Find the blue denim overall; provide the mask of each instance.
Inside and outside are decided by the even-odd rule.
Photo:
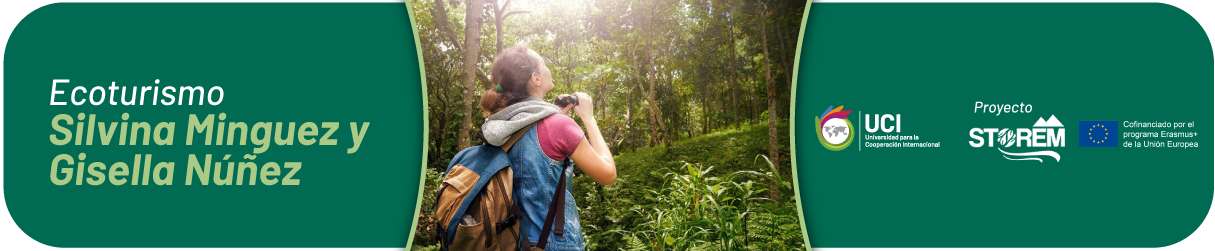
[[[539,235],[559,180],[559,174],[563,168],[561,161],[554,160],[546,155],[540,146],[536,127],[532,126],[510,149],[509,154],[514,174],[514,200],[517,205],[521,205],[525,216],[520,222],[520,229],[534,246],[538,240]],[[564,232],[560,235],[551,232],[544,250],[585,250],[584,239],[574,199],[570,191],[573,169],[572,165],[563,175],[567,175],[567,187],[559,189],[566,197],[564,213],[565,222],[556,224],[564,224]]]

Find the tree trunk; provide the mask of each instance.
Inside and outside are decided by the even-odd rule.
[[[655,98],[656,92],[656,80],[658,73],[654,66],[654,52],[651,48],[649,52],[649,76],[648,80],[649,84],[649,91],[643,91],[646,97],[648,105],[651,111],[651,121],[653,125],[658,127],[654,134],[657,143],[666,145],[670,145],[670,134],[667,130],[665,122],[662,115],[661,110]]]
[[[651,105],[647,103],[651,102],[650,99],[643,89],[643,96],[647,102],[646,108],[650,111],[648,112],[648,116],[650,123],[649,128],[650,126],[651,136],[647,146],[652,147],[660,144],[658,140],[659,140],[658,131],[658,125],[656,119],[655,112]]]
[[[791,62],[796,53],[789,50],[788,37],[786,30],[782,24],[783,22],[774,22],[775,26],[775,33],[777,37],[777,44],[780,45],[780,53],[777,54],[782,63],[782,67],[781,68],[784,73],[782,76],[789,78],[792,82],[792,77],[793,67]],[[783,13],[789,11],[787,5],[779,12]]]
[[[434,156],[431,156],[431,161],[438,161],[444,157],[446,143],[448,142],[447,132],[442,130],[431,130],[431,134],[438,135],[435,138],[435,142],[436,146],[432,148],[435,152]],[[440,111],[448,111],[452,108],[450,104],[450,99],[445,90],[443,90],[431,93],[437,93],[436,97],[438,109]],[[435,125],[447,126],[451,121],[450,113],[439,113],[436,117],[438,121]],[[437,75],[437,80],[433,83],[428,84],[428,88],[436,88],[435,83],[451,83],[448,81],[455,82],[448,78],[448,74],[434,74]]]
[[[455,34],[451,29],[448,24],[448,20],[444,2],[444,0],[435,0],[435,6],[431,15],[435,17],[435,23],[439,25],[437,26],[448,35],[447,37],[453,45],[457,48],[462,48],[461,44],[458,40]]]
[[[709,114],[711,107],[710,108],[709,88],[708,84],[703,84],[701,89],[702,93],[701,97],[702,99],[702,134],[707,134],[712,128]]]
[[[495,34],[496,46],[495,55],[502,52],[503,42],[502,36],[503,34],[502,28],[504,19],[503,14],[505,10],[505,5],[500,5],[498,0],[490,0],[493,5],[494,16],[495,26]],[[509,0],[505,2],[509,5]]]
[[[764,54],[765,74],[765,79],[767,83],[767,91],[769,142],[769,156],[775,167],[774,170],[779,170],[779,140],[777,136],[778,132],[777,126],[776,97],[775,84],[771,74],[771,64],[769,58],[769,51],[767,42],[764,13],[764,6],[762,0],[757,0],[757,16],[761,33],[761,42]],[[773,180],[770,186],[771,198],[775,201],[780,201],[780,196],[779,185]]]
[[[732,58],[730,66],[731,68],[731,76],[730,80],[734,83],[729,87],[731,90],[731,97],[732,105],[731,109],[732,113],[732,121],[734,125],[734,129],[739,129],[738,100],[737,92],[741,85],[738,80],[738,69],[736,65],[738,58],[735,46],[734,21],[736,17],[735,15],[730,15],[728,29],[730,48]],[[731,5],[733,6],[733,1],[731,1]]]
[[[609,116],[604,116],[610,111],[607,111],[606,102],[599,102],[594,102],[595,106],[594,108],[597,113],[595,116],[599,118],[605,118],[605,121],[611,117]],[[598,90],[597,97],[601,97],[605,101],[606,101],[606,86],[606,82],[601,79]]]
[[[651,9],[650,21],[648,25],[650,35],[646,37],[647,67],[647,77],[649,85],[648,91],[642,87],[641,92],[646,99],[648,107],[650,111],[651,131],[651,147],[655,144],[663,144],[670,145],[665,141],[669,141],[669,133],[667,132],[665,123],[662,119],[661,111],[654,97],[656,94],[656,75],[658,74],[654,66],[655,54],[653,46],[653,38],[655,15],[654,11],[657,7],[658,2],[656,0],[654,5]],[[667,140],[662,140],[667,137]]]
[[[463,95],[463,116],[461,128],[459,135],[457,149],[463,149],[471,146],[471,138],[473,131],[472,116],[475,111],[473,104],[477,101],[474,96],[476,87],[475,82],[477,75],[477,63],[479,55],[480,38],[483,6],[483,0],[469,0],[466,2],[465,31],[465,44],[463,56],[463,68],[464,72],[462,83],[465,89]]]
[[[634,116],[632,113],[633,109],[633,98],[632,94],[634,88],[628,88],[628,92],[626,94],[626,107],[625,126],[623,129],[625,134],[630,133],[633,128],[633,124]],[[617,148],[613,145],[613,149]]]
[[[786,81],[782,81],[780,87],[783,88],[792,88],[791,84],[793,80],[792,74],[794,70],[792,61],[796,59],[790,58],[795,55],[796,51],[790,51],[788,47],[788,36],[784,35],[787,33],[782,27],[781,22],[776,22],[776,31],[778,39],[778,43],[781,47],[781,53],[778,53],[778,57],[781,59],[782,65],[781,69],[785,73],[780,76],[786,77]],[[777,101],[788,100],[789,91],[781,91],[780,99],[779,97]],[[788,107],[782,105],[778,107],[778,114],[785,115]],[[781,104],[788,104],[785,102],[778,102]],[[783,116],[780,118],[788,118]]]
[[[508,12],[506,11],[512,0],[505,0],[504,2],[500,2],[497,0],[490,0],[493,6],[496,36],[495,35],[496,43],[496,53],[501,53],[503,46],[503,30],[504,22],[509,16],[517,14],[523,14],[530,13],[530,11],[516,11]]]
[[[752,115],[752,120],[757,124],[761,123],[760,116],[762,115],[761,108],[763,105],[759,102],[763,102],[762,101],[759,96],[759,94],[755,91],[750,92]],[[750,81],[761,82],[763,77],[758,74],[754,74],[755,77]]]
[[[440,30],[447,34],[447,38],[457,50],[462,50],[463,48],[457,38],[456,33],[452,30],[448,24],[448,19],[447,14],[443,0],[435,0],[436,6],[432,13]],[[490,81],[485,73],[480,68],[476,68],[476,78],[484,83],[490,83]]]

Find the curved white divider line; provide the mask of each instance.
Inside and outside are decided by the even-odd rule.
[[[1007,159],[1012,160],[1036,160],[1040,162],[1040,163],[1043,162],[1040,158],[1034,158],[1016,159],[1010,158],[1007,156],[1003,156]]]
[[[1018,156],[1035,156],[1044,155],[1054,157],[1057,161],[1061,160],[1061,159],[1060,155],[1056,152],[1052,151],[1039,151],[1023,153],[1012,153],[1001,150],[1003,149],[998,148],[998,150],[1007,155]]]

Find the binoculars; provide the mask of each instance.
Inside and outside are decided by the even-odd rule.
[[[562,96],[558,96],[554,102],[555,105],[559,107],[565,107],[568,105],[576,105],[578,104],[578,100],[576,96],[572,95],[560,95]]]

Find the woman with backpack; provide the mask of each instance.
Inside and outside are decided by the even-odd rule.
[[[508,150],[514,172],[514,201],[523,211],[519,224],[520,232],[533,247],[540,245],[546,250],[585,250],[585,245],[576,205],[568,184],[558,188],[564,176],[572,176],[573,170],[565,167],[570,160],[591,179],[600,184],[609,185],[616,180],[616,169],[612,154],[601,133],[593,112],[593,99],[585,93],[579,92],[572,94],[574,100],[562,108],[542,100],[554,87],[550,70],[546,67],[544,58],[524,45],[517,45],[504,50],[494,60],[490,72],[493,85],[481,96],[480,107],[488,116],[482,127],[482,136],[489,145],[501,146],[514,139]],[[564,194],[564,211],[561,215],[548,216],[556,192]],[[566,115],[571,109],[585,124],[585,133],[572,118]],[[548,219],[559,219],[554,222],[544,222]],[[549,229],[547,236],[540,235]],[[569,100],[564,94],[561,99]],[[514,136],[523,131],[522,136]]]

